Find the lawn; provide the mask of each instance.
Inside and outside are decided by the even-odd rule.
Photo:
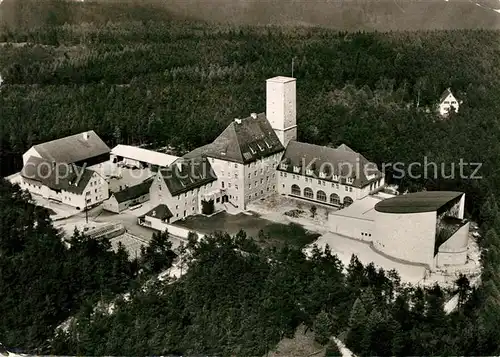
[[[274,222],[261,218],[256,214],[251,215],[243,213],[232,215],[222,212],[210,217],[199,215],[187,217],[185,220],[176,222],[175,224],[201,233],[208,234],[218,231],[226,232],[233,235],[243,230],[251,237],[255,239],[262,246],[282,246],[286,243],[299,247],[302,247],[316,240],[320,234],[310,232],[306,230],[301,226],[296,224],[291,224],[287,225]]]

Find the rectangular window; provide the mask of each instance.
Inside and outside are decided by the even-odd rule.
[[[235,184],[235,189],[238,190],[238,186],[239,185]]]
[[[349,191],[352,192],[352,187],[349,187]]]

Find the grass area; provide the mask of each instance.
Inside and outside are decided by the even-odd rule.
[[[257,240],[260,245],[269,247],[272,246],[277,247],[282,246],[286,243],[296,246],[301,247],[311,243],[320,236],[316,233],[310,233],[301,226],[296,224],[291,224],[287,225],[273,222],[262,218],[255,214],[251,215],[242,213],[235,215],[231,215],[225,212],[222,212],[210,217],[200,215],[187,217],[185,220],[176,222],[175,224],[187,228],[206,234],[209,234],[218,231],[226,232],[233,235],[243,230],[251,237]]]

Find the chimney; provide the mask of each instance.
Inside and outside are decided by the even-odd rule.
[[[251,113],[251,118],[253,119],[257,119],[257,114],[255,113]]]
[[[156,216],[156,212],[155,209],[152,213],[152,216],[155,217]]]
[[[83,134],[83,138],[84,140],[88,140],[89,138],[89,132],[84,132]]]
[[[242,120],[241,122],[241,119],[235,118],[235,120],[234,120],[237,124],[241,124]]]

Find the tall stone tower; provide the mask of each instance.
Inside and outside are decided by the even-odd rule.
[[[271,125],[278,137],[284,147],[286,147],[289,141],[297,139],[296,110],[296,78],[278,76],[266,80],[266,116]]]

